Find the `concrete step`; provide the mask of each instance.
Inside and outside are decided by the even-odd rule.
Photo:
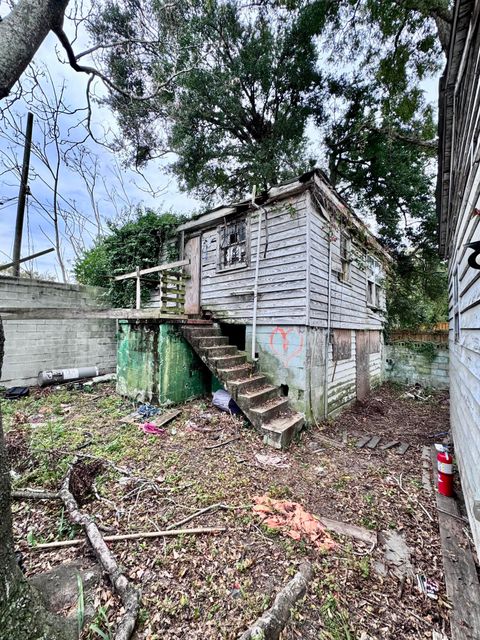
[[[293,438],[303,427],[305,422],[301,413],[295,413],[279,418],[277,418],[261,426],[261,430],[264,435],[264,443],[267,445],[277,449],[287,449]]]
[[[204,336],[215,335],[222,335],[219,327],[213,325],[209,325],[205,327],[199,326],[187,326],[183,328],[183,332],[188,338],[192,338]]]
[[[273,398],[264,403],[249,410],[248,416],[255,427],[263,427],[263,424],[290,412],[289,407],[288,399],[283,397],[276,397],[278,398]]]
[[[227,385],[228,390],[234,399],[238,398],[238,395],[263,387],[269,384],[268,378],[261,374],[253,374],[255,375],[250,375],[241,379],[229,381]]]
[[[209,363],[218,369],[230,369],[239,365],[246,363],[246,355],[240,353],[232,355],[213,357],[208,356]]]
[[[191,338],[190,341],[194,346],[200,349],[208,347],[217,346],[227,346],[229,342],[228,337],[220,336],[215,336],[209,335],[196,338]]]
[[[219,346],[207,347],[203,349],[205,356],[209,359],[216,357],[230,355],[235,355],[239,353],[237,347],[233,345],[226,346]]]
[[[279,388],[268,384],[267,386],[252,390],[238,395],[238,402],[249,408],[255,407],[263,404],[271,399],[279,396]]]
[[[224,382],[243,379],[247,377],[253,373],[253,365],[249,364],[243,364],[238,366],[225,369],[217,369],[217,373],[219,378]]]

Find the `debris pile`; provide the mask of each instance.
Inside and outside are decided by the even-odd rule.
[[[290,501],[277,500],[265,495],[263,496],[254,498],[255,504],[253,507],[254,512],[263,516],[263,524],[272,529],[278,529],[283,531],[290,537],[295,540],[307,539],[316,547],[321,550],[329,550],[335,547],[335,543],[326,530],[319,519],[312,514],[306,511],[300,504]]]

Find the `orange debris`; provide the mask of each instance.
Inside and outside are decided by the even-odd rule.
[[[254,498],[255,504],[253,507],[253,511],[264,517],[262,522],[270,528],[283,530],[290,537],[295,540],[299,540],[305,537],[319,549],[326,550],[332,549],[335,545],[335,543],[326,530],[318,518],[304,509],[300,504],[290,501],[276,500],[266,495]]]

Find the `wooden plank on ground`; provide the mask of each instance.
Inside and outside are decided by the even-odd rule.
[[[377,533],[367,529],[339,521],[324,517],[319,517],[320,522],[328,529],[342,535],[346,535],[371,545],[377,544]]]
[[[179,416],[183,412],[180,410],[173,410],[161,415],[157,418],[153,418],[152,423],[153,421],[156,426],[161,427],[167,424]]]
[[[380,446],[380,449],[385,450],[389,449],[401,443],[397,440],[391,440],[393,441],[388,441],[388,442]]]
[[[410,446],[408,443],[406,443],[402,442],[398,448],[397,451],[398,454],[403,455],[404,455]]]
[[[364,436],[358,440],[356,444],[356,448],[362,448],[371,440],[372,436]]]
[[[432,448],[431,458],[434,470],[433,474],[436,491],[436,497],[445,579],[447,594],[452,604],[452,610],[450,618],[452,640],[474,640],[480,638],[480,586],[475,566],[474,557],[468,540],[463,530],[464,528],[456,500],[442,495],[438,493],[438,474],[436,468],[436,450]]]
[[[381,439],[379,436],[375,436],[371,438],[371,439],[367,444],[366,446],[371,449],[375,449]]]
[[[430,449],[427,445],[422,448],[422,482],[423,488],[427,494],[432,494],[432,486],[430,478],[431,462]]]

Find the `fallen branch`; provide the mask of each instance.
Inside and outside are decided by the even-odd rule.
[[[204,447],[205,450],[210,450],[218,448],[240,439],[240,435],[230,439],[214,445],[210,446]]]
[[[59,493],[71,520],[75,523],[83,526],[88,539],[94,550],[97,557],[103,568],[108,575],[116,592],[120,597],[125,611],[116,629],[114,637],[115,640],[129,640],[135,627],[139,611],[141,597],[140,593],[128,580],[122,572],[113,555],[106,544],[97,526],[90,516],[79,509],[76,501],[71,492],[69,487],[74,461],[66,475]]]
[[[103,542],[113,542],[137,539],[162,537],[193,534],[216,533],[226,532],[226,527],[210,527],[208,528],[178,529],[163,530],[150,532],[141,532],[128,534],[108,535],[103,537]],[[34,549],[53,549],[62,547],[75,546],[83,543],[85,539],[73,539],[67,540],[36,544]]]
[[[50,492],[41,490],[31,489],[27,488],[27,489],[12,490],[11,495],[12,499],[25,500],[60,500],[61,498],[58,492]]]
[[[402,482],[402,472],[398,478],[392,476],[394,480],[397,484],[402,492],[410,499],[418,505],[424,512],[433,523],[434,518],[418,499],[417,499],[404,489]]]
[[[227,505],[221,503],[217,503],[204,508],[199,510],[179,521],[167,526],[166,531],[170,531],[176,529],[181,526],[189,522],[193,519],[210,511],[220,509],[226,510],[232,508]]]
[[[313,576],[313,571],[312,566],[309,562],[305,562],[300,566],[299,570],[296,574],[278,594],[271,608],[264,613],[251,627],[240,636],[239,640],[277,640],[288,621],[292,609],[296,602],[305,594],[307,587]]]

